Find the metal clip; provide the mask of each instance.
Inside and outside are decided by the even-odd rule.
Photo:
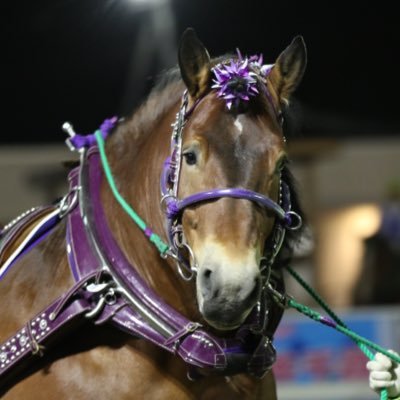
[[[101,312],[105,305],[106,300],[104,296],[100,296],[99,300],[95,307],[90,311],[85,314],[85,317],[89,319],[93,319],[95,317]]]
[[[113,286],[114,284],[111,280],[110,282],[104,283],[91,283],[87,285],[86,290],[91,293],[96,294],[94,293],[99,293],[103,292],[107,289]]]
[[[273,299],[274,299],[278,306],[282,307],[282,308],[286,309],[288,308],[288,304],[290,297],[289,295],[281,293],[274,288],[269,281],[266,286],[267,292],[268,290],[271,294]]]
[[[115,304],[117,300],[116,291],[115,286],[115,282],[111,281],[104,283],[92,283],[86,286],[86,290],[93,294],[100,294],[96,304],[93,309],[85,314],[85,318],[92,319],[99,315],[105,306],[106,305],[111,305]]]
[[[66,139],[65,142],[68,147],[70,151],[75,151],[76,149],[75,147],[70,140],[70,139],[76,135],[76,133],[73,128],[72,124],[69,122],[64,122],[62,126],[62,130],[68,134],[69,136],[70,137]]]

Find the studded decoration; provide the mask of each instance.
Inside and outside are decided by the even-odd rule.
[[[15,360],[23,356],[29,352],[36,354],[39,345],[38,344],[50,330],[48,318],[44,312],[41,315],[37,317],[29,323],[29,329],[25,327],[19,331],[11,338],[6,342],[1,345],[0,352],[0,371],[6,367]]]

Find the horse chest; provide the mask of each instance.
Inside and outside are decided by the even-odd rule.
[[[232,399],[259,399],[276,400],[275,391],[272,374],[268,374],[264,379],[256,381],[246,375],[239,375],[229,378],[212,376],[206,377],[194,382],[189,381],[186,376],[186,367],[181,361],[160,351],[142,340],[117,348],[102,346],[91,350],[58,360],[50,364],[46,369],[39,371],[25,379],[23,385],[16,385],[4,396],[4,400],[36,400],[40,399],[53,400],[77,400],[90,399],[103,400],[114,399],[123,400],[146,399],[171,399],[184,400],[195,399],[210,400],[220,397]]]

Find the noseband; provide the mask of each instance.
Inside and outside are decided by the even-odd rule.
[[[173,128],[171,140],[171,156],[165,160],[161,178],[161,201],[167,220],[167,230],[170,247],[169,254],[177,261],[177,269],[183,279],[188,280],[192,279],[197,270],[197,265],[194,254],[184,236],[180,218],[186,208],[210,201],[222,198],[231,198],[248,200],[272,212],[277,220],[272,235],[273,239],[272,248],[267,257],[262,257],[262,262],[266,262],[268,268],[272,265],[282,245],[286,229],[295,230],[301,227],[302,220],[299,214],[291,210],[290,191],[288,185],[280,178],[279,200],[276,202],[260,193],[240,187],[230,188],[215,188],[190,195],[182,199],[178,198],[181,166],[182,162],[182,149],[184,129],[185,124],[197,105],[199,100],[187,112],[188,95],[185,91]],[[186,250],[191,260],[189,263],[181,250]],[[183,266],[186,272],[180,267]]]

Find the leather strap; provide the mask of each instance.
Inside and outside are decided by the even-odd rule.
[[[57,206],[46,206],[37,208],[33,210],[7,230],[4,230],[0,239],[0,279],[4,276],[8,269],[24,254],[46,237],[47,235],[60,220],[59,216],[60,210]]]
[[[63,331],[80,317],[84,314],[91,310],[91,304],[84,298],[73,299],[73,295],[81,288],[81,285],[72,291],[68,294],[68,298],[64,295],[30,319],[22,328],[0,345],[0,375],[1,381],[13,368],[17,364],[23,364],[34,356],[40,356],[48,350],[46,346],[50,338],[54,341],[54,337],[61,331]]]

